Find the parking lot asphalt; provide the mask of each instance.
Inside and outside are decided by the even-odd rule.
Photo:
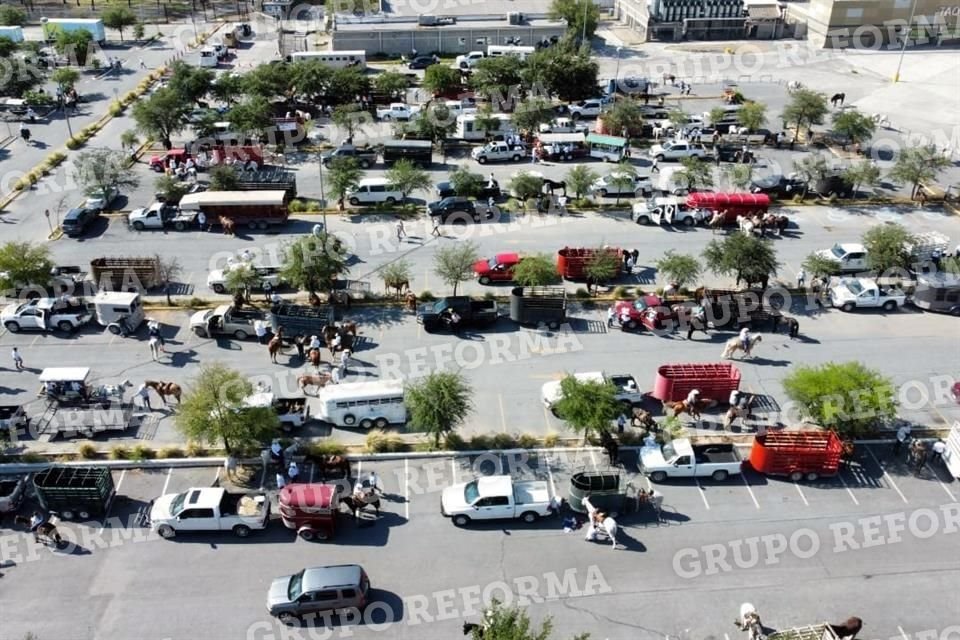
[[[297,539],[278,522],[242,541],[229,535],[181,534],[171,541],[150,537],[137,523],[134,515],[160,494],[229,481],[215,468],[114,471],[118,495],[105,522],[59,524],[70,544],[59,551],[40,547],[16,528],[4,530],[0,596],[18,616],[5,622],[3,638],[20,638],[29,630],[41,637],[73,637],[83,628],[87,637],[120,638],[252,637],[454,638],[463,621],[476,621],[479,610],[472,594],[524,603],[534,620],[549,615],[565,635],[588,630],[597,638],[678,638],[737,637],[730,623],[742,602],[754,602],[770,629],[860,616],[870,628],[869,638],[910,638],[926,629],[942,629],[956,622],[954,584],[960,565],[953,555],[960,519],[956,485],[936,463],[914,476],[886,445],[861,445],[851,465],[836,478],[799,484],[750,472],[724,483],[676,481],[655,486],[665,496],[662,514],[624,507],[615,551],[605,542],[584,542],[582,529],[565,534],[557,517],[534,523],[481,523],[458,529],[439,514],[440,491],[450,484],[496,473],[547,481],[559,495],[567,497],[572,473],[610,470],[600,451],[585,450],[353,462],[353,478],[377,472],[384,495],[382,514],[365,513],[357,523],[344,512],[333,541],[313,544]],[[369,572],[378,604],[364,623],[282,633],[262,608],[270,579],[306,566],[356,562]],[[632,453],[625,452],[620,481],[646,488],[649,481],[637,475]],[[257,466],[244,475],[247,485],[273,491],[272,474]],[[304,480],[320,480],[311,462],[300,471]],[[395,624],[381,627],[389,611]],[[55,601],[58,615],[44,615]],[[897,593],[896,607],[885,594]]]

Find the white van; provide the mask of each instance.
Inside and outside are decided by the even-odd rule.
[[[392,204],[403,201],[403,194],[392,187],[386,178],[367,178],[361,180],[357,188],[353,191],[347,194],[347,199],[350,204],[354,206],[365,204]]]
[[[206,67],[210,68],[217,67],[219,62],[219,57],[217,51],[212,47],[204,47],[200,50],[199,67]]]
[[[391,424],[404,424],[407,420],[407,409],[404,403],[403,383],[399,380],[381,380],[372,382],[346,383],[326,386],[319,391],[317,404],[320,406],[315,414],[316,418],[334,425],[350,427],[358,425],[366,430],[375,427],[381,430]]]

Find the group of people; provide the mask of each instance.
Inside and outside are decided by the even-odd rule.
[[[635,249],[631,251],[624,250],[622,257],[623,263],[623,270],[627,275],[632,274],[634,269],[638,263],[639,259],[639,251]]]

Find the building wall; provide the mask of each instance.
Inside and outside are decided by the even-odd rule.
[[[831,47],[872,47],[899,42],[903,28],[910,17],[915,0],[812,0],[808,3],[787,4],[788,20],[806,22],[810,41],[820,46]],[[959,17],[952,15],[942,15],[943,9],[951,7],[948,0],[916,0],[916,8],[913,25],[931,25],[925,29],[927,37],[935,39],[948,28],[956,30]]]
[[[430,30],[416,29],[414,25],[399,24],[396,29],[381,29],[366,31],[334,31],[332,35],[333,50],[364,50],[369,55],[380,53],[395,55],[409,55],[414,48],[419,54],[441,53],[448,54],[458,54],[476,50],[486,50],[487,44],[505,44],[506,38],[520,38],[524,45],[531,46],[545,38],[560,37],[567,31],[565,24],[559,23],[555,26],[512,26],[476,28],[460,28],[448,26]],[[477,39],[484,39],[484,44],[477,44]]]
[[[643,40],[648,40],[648,26],[649,16],[647,0],[617,0],[615,7],[615,15],[619,22],[631,28],[638,33]]]

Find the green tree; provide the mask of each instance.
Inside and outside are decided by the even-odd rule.
[[[346,132],[348,138],[353,138],[355,134],[363,130],[372,122],[372,118],[369,112],[360,109],[359,105],[353,104],[348,105],[342,105],[335,108],[331,116],[331,120],[334,125]]]
[[[426,171],[418,167],[411,161],[407,159],[400,159],[393,164],[386,172],[386,176],[392,188],[401,192],[404,201],[410,193],[417,190],[429,190],[432,186],[432,182],[431,175]]]
[[[872,118],[854,109],[850,109],[834,114],[833,119],[833,132],[848,139],[850,143],[855,145],[870,139],[873,135],[876,128],[876,124]],[[845,149],[847,145],[845,141],[842,146]]]
[[[747,101],[742,105],[737,113],[738,122],[741,126],[746,128],[751,133],[763,127],[767,122],[766,112],[767,106],[761,103],[752,101]]]
[[[734,190],[739,191],[744,191],[749,187],[752,181],[753,163],[737,163],[724,165],[722,169],[724,175],[727,181]]]
[[[407,260],[402,259],[389,263],[378,271],[387,289],[396,289],[398,299],[402,291],[409,283],[412,278],[413,265]]]
[[[625,191],[633,192],[636,182],[637,171],[628,159],[620,162],[614,170],[609,174],[607,178],[611,185],[617,189],[616,199],[615,204],[619,204],[620,194]]]
[[[139,176],[134,172],[130,171],[128,155],[124,152],[107,149],[94,149],[86,151],[79,152],[73,163],[72,176],[80,188],[89,196],[101,197],[106,199],[112,189],[120,190],[124,188],[131,189],[136,188],[139,184]]]
[[[818,278],[827,277],[841,272],[841,266],[839,262],[824,256],[818,253],[811,253],[806,257],[801,265],[802,269],[809,275],[814,278]]]
[[[22,26],[26,24],[28,20],[27,13],[20,8],[8,5],[2,5],[0,8],[0,25],[5,26]]]
[[[212,83],[209,92],[211,96],[215,99],[225,103],[229,106],[235,104],[244,93],[246,82],[242,75],[224,74],[217,77]]]
[[[250,96],[230,109],[226,115],[226,119],[230,124],[232,130],[239,134],[255,137],[262,137],[273,125],[273,120],[270,111],[270,105],[267,99],[261,96]]]
[[[18,44],[8,37],[4,36],[0,36],[0,57],[5,58],[10,58],[18,48]]]
[[[465,166],[460,166],[450,174],[450,181],[456,195],[466,197],[479,197],[486,183],[484,179],[481,175],[470,172]]]
[[[425,71],[422,86],[434,95],[449,95],[458,90],[462,87],[461,79],[461,75],[459,71],[443,64],[436,64],[428,67]]]
[[[211,444],[222,443],[228,455],[261,445],[278,431],[279,423],[278,417],[271,407],[246,407],[243,401],[253,393],[253,386],[242,374],[221,364],[201,365],[200,373],[190,381],[189,391],[184,397],[175,418],[176,427],[186,438]]]
[[[211,168],[209,174],[211,191],[231,191],[235,190],[239,182],[239,177],[236,170],[233,166],[224,165],[220,165]]]
[[[456,116],[449,108],[442,104],[434,104],[420,113],[414,120],[412,124],[415,132],[419,139],[431,140],[435,144],[442,143],[454,128],[456,124]],[[396,123],[399,125],[404,123]]]
[[[765,287],[770,277],[775,275],[780,265],[776,258],[776,251],[770,242],[747,234],[737,233],[720,240],[714,239],[710,241],[702,254],[708,268],[717,275],[726,276],[735,276],[737,287],[743,281],[749,287],[757,283]]]
[[[909,268],[912,262],[910,246],[915,240],[914,236],[905,228],[898,224],[884,224],[872,227],[863,233],[862,242],[865,249],[869,266],[878,273],[883,273],[889,270]]]
[[[470,280],[474,277],[473,266],[480,258],[478,247],[474,242],[468,241],[446,246],[437,249],[434,255],[434,271],[446,285],[453,287],[452,295],[456,297],[459,284]]]
[[[537,254],[524,256],[520,262],[513,267],[513,279],[519,286],[544,286],[558,283],[560,279],[555,260],[549,254]]]
[[[183,195],[185,195],[189,189],[189,184],[172,176],[162,175],[156,179],[154,189],[156,193],[162,195],[165,202],[175,204],[179,202]]]
[[[532,624],[525,610],[515,606],[505,607],[498,601],[494,600],[491,607],[483,612],[483,624],[472,631],[471,640],[548,640],[553,629],[552,621],[549,617],[538,627]],[[589,634],[580,634],[572,640],[589,640]]]
[[[823,154],[816,153],[804,155],[793,161],[793,167],[795,172],[804,182],[804,188],[800,198],[805,198],[810,188],[825,177],[829,171],[829,165],[827,159]]]
[[[701,266],[699,262],[694,256],[687,254],[678,254],[671,248],[665,252],[662,258],[656,261],[655,265],[659,273],[664,276],[667,282],[675,284],[678,289],[689,283],[695,283],[701,273]]]
[[[212,70],[193,66],[181,60],[173,62],[171,68],[172,74],[167,86],[187,103],[200,103],[211,90],[214,84],[215,75]]]
[[[76,60],[77,66],[85,66],[90,48],[93,38],[91,32],[84,29],[69,31],[58,29],[54,39],[54,49],[60,54]]]
[[[854,197],[859,191],[859,187],[862,186],[872,187],[878,184],[880,180],[881,172],[879,167],[869,159],[864,159],[851,165],[844,170],[844,179],[848,181],[853,187]]]
[[[134,130],[125,130],[120,137],[120,141],[122,149],[132,152],[140,142],[139,138]]]
[[[597,173],[588,166],[583,164],[577,164],[566,173],[565,180],[568,186],[574,193],[578,199],[582,199],[584,195],[588,193],[590,188],[599,177]]]
[[[803,88],[801,88],[791,93],[789,102],[782,113],[784,122],[795,125],[795,139],[799,137],[800,132],[803,127],[809,127],[822,124],[829,111],[827,103],[827,98],[824,94]]]
[[[122,43],[123,41],[123,28],[137,24],[137,17],[129,8],[120,4],[116,4],[105,9],[101,15],[101,19],[105,27],[118,30],[120,37]]]
[[[293,79],[286,64],[265,64],[257,66],[242,76],[243,82],[243,93],[262,97],[270,100],[278,96],[285,95]]]
[[[583,435],[585,444],[591,435],[607,430],[612,422],[623,410],[621,403],[616,399],[617,390],[614,384],[608,382],[582,381],[569,374],[560,381],[561,396],[552,407],[554,412],[560,419],[565,420],[574,431]]]
[[[949,159],[937,150],[933,144],[903,149],[897,157],[893,168],[889,171],[888,175],[892,180],[911,185],[911,198],[915,198],[921,182],[934,181],[942,170],[951,164]]]
[[[377,92],[395,97],[400,96],[410,85],[409,79],[403,74],[391,71],[387,71],[379,74],[373,79],[373,86]]]
[[[333,69],[327,89],[328,98],[335,104],[352,103],[357,95],[365,95],[369,93],[370,83],[363,71],[355,67]]]
[[[674,180],[678,183],[684,184],[687,190],[692,191],[708,188],[713,186],[713,180],[712,169],[710,164],[696,157],[685,157],[680,160],[683,168],[674,174]]]
[[[141,99],[134,104],[132,114],[138,128],[141,132],[158,140],[169,150],[172,146],[171,138],[182,130],[186,123],[187,105],[183,103],[177,94],[168,88],[159,88],[153,95],[146,99]]]
[[[475,130],[483,132],[486,139],[489,139],[492,132],[499,130],[501,124],[500,120],[494,117],[494,113],[490,104],[484,104],[477,110],[474,121],[474,126]]]
[[[242,263],[231,267],[225,271],[224,282],[227,291],[233,294],[241,293],[246,301],[250,302],[250,291],[260,284],[261,278],[250,264]]]
[[[340,208],[343,209],[343,205],[346,194],[356,189],[364,173],[355,158],[343,157],[334,157],[330,163],[328,174],[328,182],[331,191],[337,199]]]
[[[621,267],[621,259],[612,251],[598,248],[589,259],[584,266],[584,273],[586,277],[588,288],[594,288],[616,277]]]
[[[9,241],[0,246],[0,291],[10,289],[18,285],[27,285],[46,286],[50,279],[53,266],[48,246],[24,241]]]
[[[286,246],[283,253],[282,278],[293,286],[313,294],[320,292],[331,292],[335,279],[350,272],[346,264],[348,255],[342,242],[332,234],[322,233],[318,236],[313,235],[299,238]]]
[[[330,66],[316,60],[299,60],[288,65],[288,73],[297,94],[308,96],[313,100],[318,100],[324,95],[332,77],[333,70]]]
[[[538,132],[539,125],[549,123],[553,121],[555,115],[551,104],[546,100],[542,98],[534,97],[517,104],[511,118],[512,122],[518,130],[523,131]]]
[[[57,86],[64,93],[73,88],[79,82],[80,76],[79,72],[75,69],[67,67],[59,67],[51,74],[50,78]]]
[[[161,285],[166,296],[167,305],[172,307],[171,290],[171,286],[183,274],[183,267],[178,257],[174,255],[162,256],[159,254],[155,254],[154,258],[156,262],[158,277],[158,284]]]
[[[557,96],[560,100],[570,102],[594,97],[597,85],[598,65],[591,59],[589,54],[577,50],[572,44],[572,39],[567,38],[552,46],[540,49],[526,58],[526,62],[522,74],[526,86],[531,87],[531,93]]]
[[[133,25],[133,34],[134,40],[141,41],[145,38],[145,28],[144,23],[138,22]]]
[[[598,6],[590,0],[553,0],[550,6],[548,14],[552,19],[562,19],[566,21],[568,30],[573,37],[580,39],[584,37],[588,41],[593,37],[599,21],[600,11]]]
[[[541,194],[543,189],[543,180],[542,178],[523,171],[520,171],[513,176],[509,183],[510,192],[518,199],[522,202],[535,198]]]
[[[726,117],[727,113],[722,107],[713,107],[709,112],[709,120],[711,124],[714,124],[721,121]]]
[[[513,56],[485,57],[475,65],[470,81],[471,87],[477,92],[485,96],[494,104],[512,103],[522,79],[523,62],[517,57]]]
[[[461,372],[436,372],[406,384],[404,396],[409,413],[408,423],[412,429],[432,436],[435,448],[440,446],[440,437],[446,437],[465,421],[473,409],[472,401],[473,391]]]
[[[634,136],[638,134],[642,131],[643,120],[643,113],[639,105],[634,100],[622,100],[615,103],[611,109],[602,115],[602,120],[607,131],[614,135],[619,135],[625,130],[629,136]]]
[[[896,417],[896,389],[890,379],[858,362],[835,363],[829,362],[821,365],[796,367],[784,379],[782,383],[787,396],[801,408],[805,415],[818,424],[835,430],[842,436],[850,438],[869,434],[874,426]]]

